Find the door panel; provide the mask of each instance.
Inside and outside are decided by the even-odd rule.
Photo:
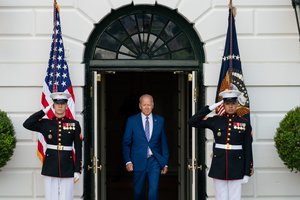
[[[106,124],[105,107],[106,109],[106,86],[105,88],[106,82],[106,78],[105,73],[101,72],[98,76],[100,75],[100,78],[98,78],[98,114],[99,117],[97,121],[98,121],[98,139],[99,137],[98,144],[98,153],[99,161],[101,164],[101,170],[99,174],[98,175],[98,182],[100,182],[100,185],[98,186],[99,196],[101,200],[103,200],[107,199],[107,194],[106,190],[107,186],[106,176],[107,172],[107,156],[106,152],[107,152],[106,146],[107,148],[106,139],[107,135]]]
[[[192,200],[196,200],[198,198],[196,198],[197,178],[198,166],[196,150],[196,145],[197,137],[196,132],[194,128],[192,128],[191,135],[192,142],[191,143],[191,156],[192,156],[190,160],[191,162],[189,166],[189,168],[191,171],[191,198]],[[191,75],[192,75],[192,88],[191,111],[191,115],[194,115],[196,111],[197,95],[197,74],[194,70]]]
[[[190,200],[191,193],[190,189],[192,185],[190,181],[190,172],[187,166],[188,165],[187,161],[191,152],[190,144],[191,142],[189,135],[189,128],[187,124],[187,121],[190,116],[189,112],[191,103],[190,101],[191,97],[191,88],[192,83],[189,79],[189,72],[180,72],[178,75],[178,155],[178,182],[180,183],[178,186],[178,199],[183,200]]]
[[[102,188],[103,183],[101,181],[101,177],[104,175],[101,175],[102,169],[101,161],[99,158],[99,144],[99,115],[99,111],[100,107],[99,106],[99,102],[101,102],[99,98],[99,94],[101,90],[101,85],[99,84],[102,76],[95,71],[91,72],[91,73],[92,84],[90,88],[90,92],[91,104],[90,110],[92,114],[91,121],[91,130],[90,128],[91,133],[87,140],[84,144],[87,144],[89,152],[84,155],[88,155],[89,159],[86,161],[88,162],[87,167],[87,174],[88,178],[86,178],[90,183],[90,194],[85,194],[84,196],[90,199],[94,200],[98,200],[102,197],[103,189],[98,190],[98,188]]]

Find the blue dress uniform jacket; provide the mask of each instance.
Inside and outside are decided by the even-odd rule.
[[[75,156],[75,160],[74,162],[72,150],[67,150],[47,149],[46,151],[42,169],[42,175],[65,178],[66,177],[74,177],[74,172],[78,172],[81,173],[82,153],[82,141],[80,137],[81,129],[80,125],[78,121],[66,118],[62,118],[44,119],[45,114],[42,110],[35,113],[28,118],[23,124],[25,128],[30,130],[42,133],[45,139],[47,144],[51,145],[60,146],[73,146],[74,141]]]
[[[244,175],[251,176],[253,171],[252,138],[251,134],[252,130],[251,126],[248,120],[236,115],[237,114],[231,115],[225,114],[222,116],[216,115],[212,117],[205,118],[207,114],[211,112],[207,106],[197,112],[189,121],[190,126],[201,128],[208,128],[212,130],[214,135],[213,155],[212,160],[211,167],[209,172],[209,176],[213,178],[225,180],[229,180],[242,179]],[[234,146],[237,145],[243,147],[240,149],[232,149],[230,145]],[[221,146],[226,148],[216,148],[216,144]]]

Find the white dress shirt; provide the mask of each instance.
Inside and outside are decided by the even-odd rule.
[[[149,130],[150,128],[149,133],[150,131],[149,136],[149,140],[151,139],[153,128],[153,118],[152,113],[148,116],[149,126]],[[146,118],[147,116],[142,113],[141,112],[142,121],[144,130],[145,130]],[[152,152],[149,146],[149,154],[152,155]]]

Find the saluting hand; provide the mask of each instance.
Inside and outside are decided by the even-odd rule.
[[[223,102],[223,100],[220,101],[209,106],[209,110],[212,111],[222,104]]]

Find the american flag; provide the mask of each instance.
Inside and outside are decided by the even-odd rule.
[[[238,115],[243,116],[250,120],[249,99],[246,87],[244,83],[243,72],[242,74],[241,60],[239,52],[237,36],[236,32],[234,15],[235,11],[234,7],[230,6],[229,11],[228,23],[228,27],[224,52],[222,60],[222,64],[220,73],[215,102],[218,102],[222,100],[222,98],[219,93],[227,89],[239,90],[242,94],[238,99],[241,106],[238,107],[237,112]],[[217,113],[222,116],[225,112],[223,104],[217,108]]]
[[[51,45],[50,56],[46,76],[44,80],[43,87],[41,102],[43,108],[45,108],[53,103],[52,99],[50,98],[50,94],[54,92],[62,92],[69,93],[71,96],[68,101],[68,106],[66,112],[66,117],[73,119],[75,118],[75,99],[71,82],[69,75],[68,65],[65,59],[65,55],[63,42],[62,38],[60,18],[58,5],[56,1],[54,1],[53,27],[52,43]],[[37,153],[39,158],[43,162],[46,149],[46,143],[43,135],[39,133],[38,138],[38,151]],[[51,119],[54,117],[54,113],[52,109],[50,109],[46,116],[47,118]]]

